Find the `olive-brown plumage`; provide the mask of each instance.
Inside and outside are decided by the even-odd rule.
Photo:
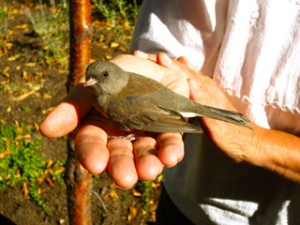
[[[156,132],[180,132],[193,133],[202,131],[201,127],[195,125],[187,122],[184,117],[193,117],[198,116],[203,117],[207,117],[224,121],[249,128],[247,124],[249,120],[239,113],[231,111],[219,109],[202,105],[191,100],[172,91],[153,79],[148,78],[141,75],[125,71],[115,64],[105,61],[102,62],[98,61],[88,66],[86,73],[86,81],[85,85],[89,90],[93,98],[93,102],[94,106],[98,111],[118,125],[124,131],[138,130]]]

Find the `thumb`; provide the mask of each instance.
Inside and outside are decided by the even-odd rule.
[[[85,115],[88,113],[92,106],[92,101],[91,97],[84,87],[77,85],[68,95],[54,110],[49,113],[46,117],[40,124],[40,133],[49,138],[57,138],[65,135],[74,130]]]

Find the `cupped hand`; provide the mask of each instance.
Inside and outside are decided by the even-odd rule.
[[[138,179],[147,180],[151,180],[155,179],[157,175],[161,173],[164,166],[174,166],[183,158],[184,152],[182,138],[181,134],[177,133],[146,134],[140,135],[134,142],[121,138],[108,139],[109,136],[123,136],[128,135],[118,129],[112,123],[102,116],[92,107],[92,103],[90,95],[82,85],[78,85],[70,93],[40,124],[40,130],[43,135],[49,138],[57,138],[72,133],[74,140],[76,153],[81,164],[90,172],[94,174],[101,174],[105,170],[117,185],[123,188],[130,188],[136,183]],[[174,71],[162,67],[150,60],[143,59],[130,55],[121,55],[112,61],[127,70],[132,72],[136,72],[160,81],[169,87],[182,94],[187,95],[189,91],[187,81],[183,76],[179,76],[174,80]]]
[[[176,73],[188,79],[190,99],[205,105],[228,110],[237,111],[237,110],[230,101],[227,95],[221,90],[213,79],[200,73],[201,72],[196,71],[186,58],[182,56],[177,59],[171,59],[164,53],[160,53],[157,55],[150,54],[138,51],[137,50],[134,54],[139,57],[154,61],[165,68],[175,72],[170,74],[169,80]],[[259,139],[256,132],[252,130],[221,121],[208,118],[201,118],[201,123],[205,131],[216,145],[230,157],[237,161],[244,161],[246,155],[252,154],[255,152],[255,148]],[[249,123],[248,125],[252,127],[257,127],[253,124]],[[174,76],[173,79],[177,80]]]

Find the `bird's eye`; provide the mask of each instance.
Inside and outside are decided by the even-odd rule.
[[[104,71],[103,74],[104,77],[108,77],[109,75],[108,71]]]

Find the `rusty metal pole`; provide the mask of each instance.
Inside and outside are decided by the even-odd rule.
[[[90,0],[70,0],[70,55],[69,72],[67,86],[69,92],[84,76],[86,68],[90,61],[90,51],[92,31],[91,24],[91,4]],[[81,166],[76,157],[73,141],[71,135],[68,138],[68,152],[66,178],[68,201],[69,221],[71,225],[92,225],[91,212],[91,201],[90,197],[91,189],[91,175]]]

